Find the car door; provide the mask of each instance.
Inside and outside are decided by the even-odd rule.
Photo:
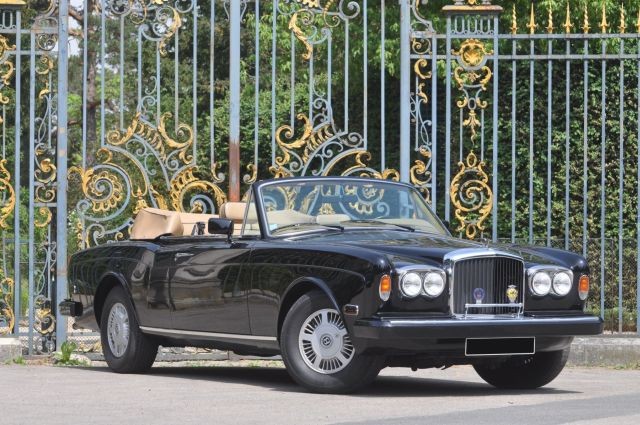
[[[173,253],[173,264],[169,273],[169,290],[173,309],[172,318],[174,329],[217,333],[250,334],[247,301],[247,292],[250,287],[250,277],[243,274],[243,264],[247,262],[250,250],[244,242],[230,242],[225,238],[206,237],[202,238],[186,237],[190,241],[175,246]]]

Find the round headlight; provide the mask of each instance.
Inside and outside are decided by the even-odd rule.
[[[404,275],[401,282],[401,290],[404,295],[409,298],[415,298],[420,294],[422,286],[422,281],[420,276],[416,273],[411,272]]]
[[[425,277],[423,286],[425,293],[430,297],[434,298],[439,296],[443,292],[445,285],[444,279],[440,273],[428,272]]]
[[[570,292],[572,285],[572,280],[570,275],[566,272],[560,272],[554,275],[552,286],[553,286],[553,292],[557,295],[562,296],[566,296]]]
[[[537,272],[533,277],[531,284],[531,289],[534,294],[538,296],[542,296],[546,295],[550,292],[552,284],[551,278],[547,272]]]

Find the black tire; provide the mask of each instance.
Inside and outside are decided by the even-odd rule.
[[[474,365],[476,372],[488,383],[498,388],[507,389],[535,389],[543,386],[554,380],[560,373],[563,369],[567,361],[570,349],[567,348],[563,350],[546,352],[540,352],[530,356],[514,356],[503,363],[483,364]]]
[[[321,393],[336,393],[341,394],[353,392],[369,384],[376,378],[384,363],[384,357],[369,355],[361,355],[353,351],[352,357],[341,370],[330,373],[321,373],[314,370],[304,361],[299,342],[299,337],[302,327],[307,319],[313,314],[328,309],[335,310],[332,304],[322,291],[312,291],[301,296],[288,312],[283,324],[280,340],[281,351],[283,360],[289,375],[299,384],[312,392]]]
[[[148,371],[154,363],[158,349],[158,343],[152,338],[142,333],[140,329],[132,306],[128,296],[122,287],[114,287],[108,294],[102,310],[100,325],[101,335],[101,342],[105,359],[110,369],[119,373],[142,373]],[[117,304],[124,307],[128,316],[129,330],[129,338],[123,353],[119,356],[112,351],[109,343],[108,328],[109,316],[112,309]]]

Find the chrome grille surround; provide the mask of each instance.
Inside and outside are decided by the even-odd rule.
[[[489,248],[472,248],[453,251],[444,256],[445,269],[447,273],[450,287],[450,307],[452,314],[471,318],[476,317],[499,316],[520,317],[524,311],[526,271],[522,257],[506,252]],[[506,290],[509,285],[515,285],[518,291],[518,296],[515,303],[509,303],[506,299]],[[486,297],[480,305],[472,301],[474,288],[481,288],[486,291]]]

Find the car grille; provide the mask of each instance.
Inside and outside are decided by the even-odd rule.
[[[458,314],[510,314],[521,312],[524,293],[524,266],[522,260],[509,257],[494,257],[470,258],[460,260],[455,262],[453,268],[453,313]],[[511,303],[507,296],[507,290],[510,285],[514,285],[518,292],[515,302]],[[484,294],[481,303],[477,303],[473,292],[477,295]],[[497,304],[501,306],[485,307],[479,307],[483,304]],[[465,305],[471,305],[468,309]]]

